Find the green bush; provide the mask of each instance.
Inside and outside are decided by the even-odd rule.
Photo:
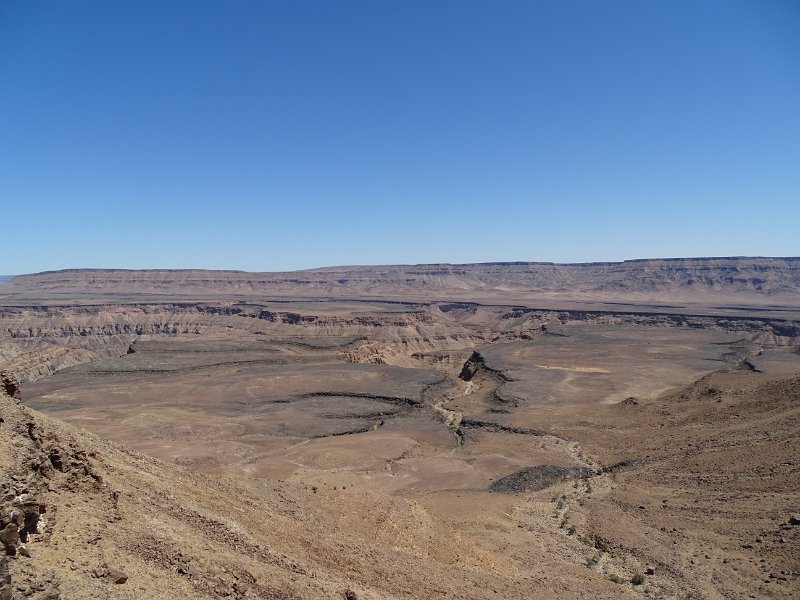
[[[645,576],[640,573],[636,573],[631,579],[631,583],[634,585],[641,585],[645,583]]]

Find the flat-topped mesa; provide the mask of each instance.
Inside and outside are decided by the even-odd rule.
[[[723,257],[707,258],[638,259],[625,261],[566,264],[535,262],[500,262],[465,264],[441,264],[331,267],[290,272],[260,273],[190,269],[167,270],[74,269],[16,276],[0,285],[0,300],[65,299],[86,297],[133,298],[148,296],[155,298],[217,298],[276,297],[333,298],[454,299],[511,299],[564,298],[607,301],[726,302],[773,303],[795,305],[800,304],[800,257]]]

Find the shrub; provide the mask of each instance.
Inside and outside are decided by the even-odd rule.
[[[610,553],[612,548],[610,542],[609,542],[600,536],[595,535],[593,539],[593,543],[594,547],[602,552]]]
[[[645,576],[640,573],[636,573],[631,579],[631,583],[634,585],[641,585],[645,583]]]

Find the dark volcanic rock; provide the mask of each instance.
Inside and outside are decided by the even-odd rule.
[[[532,467],[527,467],[497,480],[491,484],[490,490],[504,493],[514,493],[538,491],[546,488],[556,483],[569,480],[587,478],[595,473],[590,469],[582,467],[566,467],[550,465],[539,465]]]

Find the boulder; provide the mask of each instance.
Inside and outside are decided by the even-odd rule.
[[[123,584],[127,582],[128,578],[127,574],[117,569],[109,568],[107,574],[105,575],[105,579],[110,582],[116,584]]]

